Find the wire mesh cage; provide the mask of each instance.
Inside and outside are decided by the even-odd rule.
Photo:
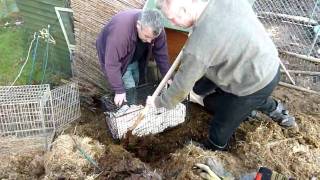
[[[127,95],[128,105],[124,105],[119,109],[115,109],[111,112],[106,113],[108,114],[106,119],[109,129],[114,139],[120,139],[124,137],[128,131],[134,124],[137,117],[144,107],[145,100],[147,99],[147,96],[152,94],[156,88],[156,85],[151,85],[150,84],[127,90]],[[168,110],[164,108],[150,108],[144,118],[141,122],[136,128],[132,130],[132,135],[142,136],[152,134],[156,134],[162,132],[168,128],[176,126],[184,122],[187,116],[188,109],[188,105],[187,101],[178,104],[174,109]]]
[[[257,15],[273,39],[280,51],[286,51],[304,55],[311,56],[319,58],[320,54],[318,51],[320,48],[319,38],[320,32],[319,24],[320,18],[320,0],[256,0],[253,7]]]
[[[1,136],[13,136],[20,137],[35,136],[41,134],[43,134],[53,128],[52,115],[51,98],[50,89],[49,85],[36,85],[34,86],[26,86],[4,87],[0,87],[0,100],[1,124],[0,128],[1,132]]]
[[[56,127],[60,128],[80,117],[80,106],[79,91],[78,87],[76,83],[70,83],[72,84],[67,84],[54,89],[51,91],[52,97],[52,106],[54,117],[54,123]]]
[[[26,151],[41,148],[46,148],[48,145],[53,133],[65,124],[70,122],[80,117],[80,106],[79,95],[76,83],[70,83],[60,87],[51,91],[49,84],[39,85],[13,86],[9,87],[5,86],[0,87],[0,141],[1,145],[0,149],[0,153]]]
[[[275,43],[279,50],[281,59],[285,65],[296,84],[294,87],[298,89],[311,90],[314,92],[320,92],[320,75],[319,71],[320,57],[320,42],[319,38],[320,34],[320,0],[256,0],[253,7],[258,17],[263,24]],[[283,73],[282,76],[281,81],[288,84],[291,83],[288,77]]]

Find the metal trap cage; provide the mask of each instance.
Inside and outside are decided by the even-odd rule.
[[[148,95],[151,95],[157,87],[157,85],[145,85],[127,90],[127,95],[128,105],[123,105],[120,109],[116,109],[116,108],[112,111],[107,113],[106,121],[113,138],[116,139],[120,139],[124,137],[128,131],[129,128],[133,126],[135,120],[139,113],[143,110],[145,101]],[[136,128],[132,130],[132,135],[142,136],[152,134],[156,134],[162,132],[168,128],[176,126],[184,122],[187,116],[188,102],[184,102],[177,105],[174,109],[168,110],[164,108],[150,108],[148,112],[145,116],[143,120]]]
[[[51,90],[49,84],[37,85],[13,86],[0,86],[0,93],[0,153],[25,152],[32,150],[47,148],[49,144],[54,132],[66,124],[80,117],[80,105],[78,88],[76,83],[70,83],[59,87],[57,89]]]

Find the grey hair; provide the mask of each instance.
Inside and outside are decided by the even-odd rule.
[[[162,14],[157,10],[155,9],[153,10],[143,10],[140,16],[139,15],[139,20],[142,25],[145,26],[151,27],[153,29],[153,33],[156,37],[157,36],[160,34],[164,27],[163,18]]]

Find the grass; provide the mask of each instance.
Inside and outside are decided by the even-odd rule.
[[[24,44],[22,40],[23,34],[23,29],[21,28],[17,28],[15,29],[11,28],[8,28],[0,30],[0,65],[1,63],[0,69],[1,75],[0,80],[0,84],[3,85],[7,85],[14,80],[14,78],[13,74],[17,74],[18,72],[19,67],[22,65],[23,61],[23,57],[25,53]],[[21,79],[19,82],[21,83]]]
[[[14,25],[16,21],[24,21],[19,13],[11,13],[10,15],[4,18],[0,18],[0,86],[7,86],[12,84],[19,73],[22,67],[26,60],[30,44],[33,38],[33,31],[28,28],[27,24],[23,24],[18,26]],[[49,46],[49,53],[48,62],[45,74],[44,81],[42,81],[43,77],[43,68],[45,56],[46,46],[46,42],[40,38],[39,43],[37,50],[37,55],[35,59],[35,65],[32,76],[32,80],[30,82],[30,75],[32,71],[32,66],[33,60],[32,55],[32,51],[35,46],[36,42],[35,40],[26,65],[23,70],[21,75],[18,79],[14,85],[39,84],[45,83],[49,83],[52,85],[59,84],[61,79],[70,77],[62,72],[57,74],[57,68],[59,72],[60,65],[57,61],[53,61],[56,55],[54,49],[55,48],[51,43]],[[7,22],[11,25],[5,26]]]
[[[18,27],[14,26],[4,27],[3,24],[5,23],[1,23],[0,26],[0,85],[11,85],[11,84],[17,76],[20,70],[26,59],[27,53],[31,40],[30,33],[28,33],[26,29],[22,26]],[[20,85],[29,84],[29,78],[32,67],[32,54],[31,54],[27,63],[20,77],[14,85]],[[39,71],[39,65],[38,63],[36,68],[33,78],[37,80],[41,79],[41,67]],[[6,21],[13,23],[15,20],[15,18],[11,19],[6,18]],[[32,84],[37,82],[33,81]]]

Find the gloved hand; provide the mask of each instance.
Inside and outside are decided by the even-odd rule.
[[[208,180],[221,180],[210,168],[210,167],[206,165],[201,163],[197,163],[196,165],[195,163],[195,167],[196,167],[202,170],[203,172],[200,173],[200,175],[203,179]]]
[[[126,97],[126,93],[122,93],[120,94],[115,94],[114,101],[115,105],[119,107],[125,102],[127,102]]]
[[[190,92],[190,101],[198,104],[202,106],[204,106],[204,101],[203,103],[204,96],[203,96],[196,94],[192,89]]]
[[[206,164],[198,163],[194,166],[198,168],[202,171],[200,174],[200,175],[203,179],[212,180],[221,180],[219,179],[228,180],[233,180],[234,178],[230,173],[226,171],[221,163],[212,157],[210,157],[206,159]]]
[[[155,100],[152,96],[148,96],[147,98],[146,105],[150,106],[151,107],[156,108],[155,101]]]

